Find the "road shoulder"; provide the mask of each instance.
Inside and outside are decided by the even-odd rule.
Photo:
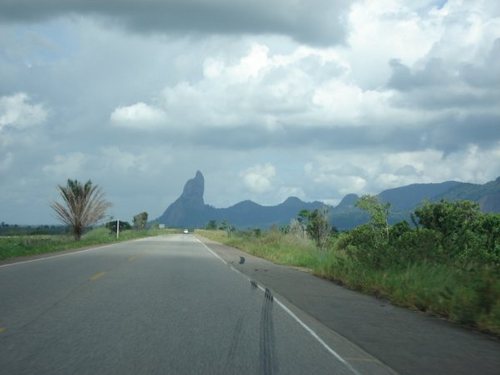
[[[360,362],[385,364],[396,372],[403,374],[441,374],[445,373],[464,374],[476,373],[498,375],[500,366],[500,342],[489,336],[462,328],[440,319],[416,312],[394,306],[387,302],[349,290],[326,280],[318,278],[307,272],[295,268],[279,265],[199,236],[200,240],[232,267],[279,295],[286,303],[296,309],[313,327],[315,323],[326,326],[332,333],[331,342],[344,348],[349,343],[362,354],[356,366],[364,373],[371,373],[360,365]]]

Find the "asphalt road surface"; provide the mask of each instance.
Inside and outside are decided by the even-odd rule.
[[[330,329],[318,328],[318,332],[336,334],[330,346],[340,352],[360,373],[374,374],[373,363],[384,363],[393,370],[403,375],[441,375],[445,374],[462,375],[500,375],[500,339],[458,325],[428,314],[395,306],[385,300],[353,291],[294,267],[279,265],[238,250],[201,237],[204,243],[231,266],[251,279],[271,289],[276,296],[305,313],[303,317],[310,325],[314,325],[314,319]],[[371,354],[372,358],[362,355],[343,352],[346,341]]]
[[[192,235],[175,235],[145,239],[0,266],[0,374],[65,374],[287,374],[388,374],[391,370],[329,330],[273,296],[264,286],[255,283],[226,264]]]

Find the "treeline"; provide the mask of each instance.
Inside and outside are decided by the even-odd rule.
[[[10,225],[3,222],[0,225],[0,236],[14,236],[37,235],[56,235],[72,233],[72,228],[65,225],[49,225],[29,226],[25,226],[14,224]],[[148,215],[146,211],[133,216],[133,225],[126,221],[118,220],[110,220],[103,225],[111,232],[116,233],[117,229],[117,224],[119,221],[119,227],[120,231],[131,230],[131,229],[138,230],[143,230],[147,229],[148,221]],[[92,227],[87,227],[86,232],[94,228]]]
[[[55,235],[69,234],[72,233],[72,227],[65,225],[44,225],[32,226],[26,225],[26,226],[1,222],[0,225],[0,236],[12,236]],[[110,220],[103,225],[111,232],[116,233],[117,229],[117,223],[119,223],[119,228],[121,232],[127,230],[144,230],[148,228],[148,212],[141,212],[133,217],[132,225],[126,221],[118,220]],[[85,232],[91,231],[94,227],[90,226],[90,227],[85,228]]]
[[[132,226],[129,222],[120,220],[111,220],[106,223],[105,227],[110,230],[110,232],[116,233],[118,228],[120,232],[133,229],[136,230],[143,230],[147,228],[148,222],[148,212],[141,212],[133,217],[133,222]]]
[[[0,225],[0,236],[10,236],[33,235],[54,235],[63,234],[67,233],[67,227],[59,225],[40,225],[36,226],[26,225],[8,224],[3,221]]]
[[[425,203],[412,214],[412,226],[406,220],[391,226],[386,223],[390,208],[371,197],[362,197],[358,202],[358,206],[368,211],[371,216],[370,222],[354,229],[339,238],[336,248],[345,251],[347,256],[363,266],[374,268],[405,266],[412,263],[420,262],[446,264],[464,268],[477,267],[498,267],[500,263],[500,214],[482,213],[479,206],[476,202],[465,201]]]

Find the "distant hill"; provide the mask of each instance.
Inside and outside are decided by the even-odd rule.
[[[442,194],[438,195],[433,198],[436,200],[444,199],[451,200],[471,200],[479,203],[483,212],[500,212],[500,176],[497,179],[482,185],[477,184],[463,183],[455,186]]]
[[[342,230],[346,230],[367,222],[369,217],[365,212],[355,207],[356,202],[359,198],[359,196],[355,194],[347,194],[342,200],[336,207],[330,207],[330,213],[332,224],[338,229]]]
[[[216,208],[204,203],[204,178],[202,173],[198,171],[193,179],[187,181],[180,197],[166,209],[166,211],[155,221],[170,227],[202,227],[206,225],[209,220],[215,220],[220,223],[225,221],[239,228],[265,228],[274,225],[283,225],[288,224],[293,217],[296,217],[298,212],[303,209],[312,210],[325,206],[320,202],[314,202],[310,203],[304,202],[295,197],[290,197],[280,204],[275,206],[263,206],[249,200],[245,200],[227,208]]]
[[[386,190],[378,194],[380,201],[391,203],[391,212],[389,222],[394,223],[404,220],[410,221],[410,215],[419,205],[425,201],[436,202],[442,200],[454,201],[457,200],[471,200],[479,203],[482,211],[487,212],[500,212],[500,177],[495,180],[482,185],[452,181],[440,183],[414,184]],[[343,230],[349,229],[368,221],[368,215],[355,207],[354,204],[358,197],[354,194],[350,194],[345,197],[338,206],[334,207],[331,211],[331,215],[332,221],[337,228]]]
[[[290,197],[280,204],[273,206],[263,206],[249,200],[245,200],[227,208],[216,208],[204,203],[204,178],[202,173],[198,171],[193,179],[187,181],[180,197],[168,207],[165,211],[156,221],[170,227],[204,227],[211,219],[220,222],[225,221],[239,228],[266,228],[272,225],[286,225],[301,209],[312,210],[326,206],[330,211],[332,223],[340,230],[346,230],[367,222],[369,218],[366,213],[354,206],[359,196],[348,193],[336,207],[328,206],[320,202],[305,202],[295,197]],[[390,222],[394,223],[403,220],[409,220],[411,212],[424,201],[455,200],[460,200],[464,199],[478,202],[482,210],[486,212],[500,212],[500,177],[483,185],[450,181],[441,183],[413,184],[383,191],[378,196],[382,201],[391,203],[391,211]]]
[[[391,203],[391,207],[393,210],[402,211],[412,210],[420,203],[425,200],[431,200],[435,197],[444,194],[451,189],[459,186],[463,183],[452,181],[447,181],[449,182],[422,184],[413,184],[401,187],[386,190],[380,193],[378,196],[382,201]]]

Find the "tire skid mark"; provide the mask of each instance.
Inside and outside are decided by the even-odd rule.
[[[226,360],[223,373],[230,373],[229,369],[233,366],[234,359],[237,352],[238,346],[240,342],[242,329],[243,329],[244,317],[240,316],[237,321],[234,330]]]
[[[275,354],[275,338],[273,320],[272,312],[273,308],[273,297],[270,291],[266,288],[265,296],[261,311],[260,334],[259,346],[260,352],[259,351],[260,367],[260,374],[265,375],[271,375],[278,372],[278,367],[277,358]]]
[[[349,362],[327,344],[316,332],[300,319],[297,315],[278,299],[275,299],[276,303],[294,320],[302,327],[325,349],[334,357],[340,362],[351,372],[355,375],[361,375]],[[195,240],[199,243],[209,252],[223,263],[229,267],[234,271],[238,273],[243,277],[250,281],[251,287],[265,292],[265,289],[254,280],[251,279],[246,275],[239,271],[230,264],[220,256],[216,253],[202,241],[198,238],[195,237]],[[277,362],[275,362],[276,372],[278,369]],[[266,298],[265,301],[269,301]]]

